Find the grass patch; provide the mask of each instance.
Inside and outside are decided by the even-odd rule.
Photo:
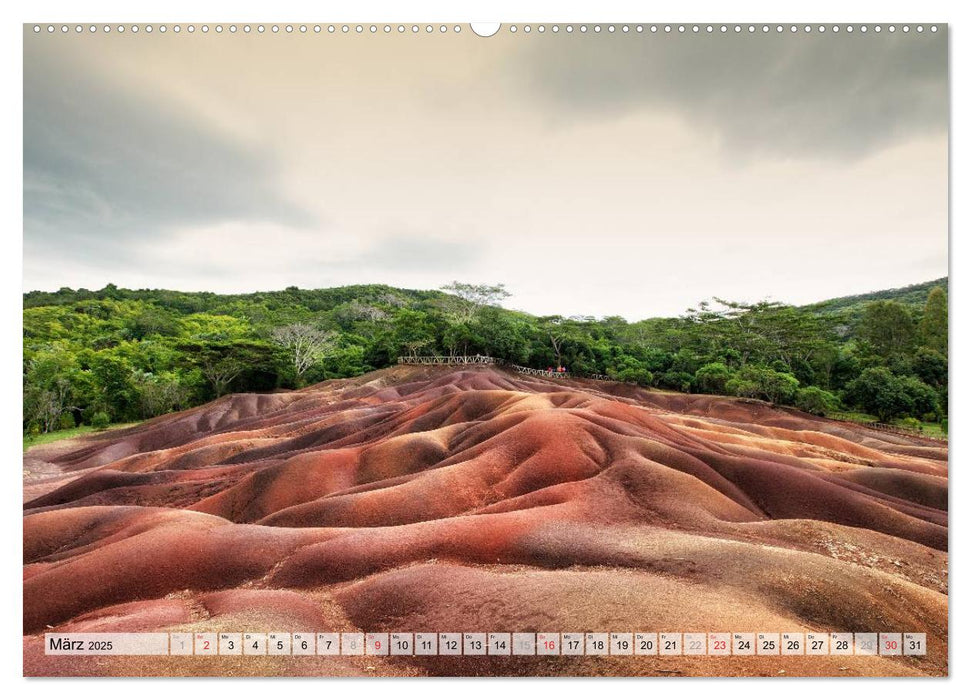
[[[920,434],[930,437],[946,439],[948,437],[947,433],[942,430],[940,423],[927,422],[921,421],[921,427]],[[913,429],[913,427],[904,423],[900,419],[892,421],[892,424],[900,427]]]
[[[827,417],[839,420],[861,423],[880,422],[876,416],[860,412],[854,412],[840,411],[831,414]],[[920,425],[921,429],[919,433],[926,436],[935,438],[944,439],[948,439],[948,434],[942,430],[940,423],[920,421]],[[908,430],[913,430],[915,426],[906,424],[905,419],[893,419],[890,424]]]
[[[133,423],[120,423],[109,425],[108,428],[102,431],[96,431],[92,426],[84,425],[69,429],[55,431],[32,436],[23,435],[23,450],[26,451],[32,447],[77,437],[94,432],[105,432],[108,430],[131,427],[139,423],[135,422]]]
[[[831,414],[828,417],[838,420],[842,420],[861,423],[874,422],[879,422],[878,418],[872,415],[860,412],[844,411],[839,411]]]

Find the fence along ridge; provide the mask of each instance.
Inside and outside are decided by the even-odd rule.
[[[949,440],[945,438],[928,435],[919,430],[902,426],[876,421],[857,421],[847,418],[845,413],[840,412],[833,415],[830,419],[843,423],[866,428],[881,432],[889,433],[906,437],[916,437],[928,440],[948,444]]]
[[[522,374],[560,378],[566,378],[572,376],[567,372],[558,372],[554,370],[546,370],[522,366],[484,355],[457,355],[453,356],[398,356],[398,364],[421,365],[457,366],[466,365],[499,365]],[[582,375],[591,378],[602,378],[609,381],[615,381],[604,375]]]
[[[499,365],[523,374],[561,378],[573,377],[628,384],[638,386],[635,382],[624,381],[613,378],[608,375],[595,373],[583,374],[572,374],[568,372],[560,372],[522,366],[489,356],[478,355],[459,355],[413,356],[399,356],[397,360],[398,364],[409,365],[430,365],[449,366],[472,365]]]

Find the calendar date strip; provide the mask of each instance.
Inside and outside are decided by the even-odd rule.
[[[154,633],[45,633],[45,654],[52,655],[272,656],[661,656],[876,655],[887,656],[924,656],[927,652],[926,633],[908,632],[609,632],[372,632],[236,632],[162,632]]]

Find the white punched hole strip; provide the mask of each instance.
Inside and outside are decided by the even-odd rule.
[[[503,33],[522,36],[535,34],[600,35],[670,34],[703,36],[710,34],[766,35],[771,34],[846,33],[873,34],[901,32],[907,34],[937,33],[943,25],[933,24],[846,25],[780,24],[617,24],[531,24],[471,23],[468,27],[476,37],[487,38]],[[34,34],[80,35],[102,33],[180,33],[194,34],[198,31],[204,34],[331,34],[340,33],[352,35],[429,34],[460,34],[463,30],[463,24],[390,24],[228,24],[174,25],[132,24],[102,25],[36,24],[30,25]]]

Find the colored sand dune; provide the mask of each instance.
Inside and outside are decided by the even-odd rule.
[[[721,397],[665,393],[591,380],[526,378],[491,367],[466,369],[399,367],[288,393],[235,395],[123,431],[35,448],[25,455],[24,580],[25,672],[29,674],[390,675],[458,674],[918,675],[947,673],[947,448],[940,443],[868,430],[762,404]],[[45,657],[44,631],[747,631],[910,631],[927,633],[927,657],[299,657],[227,658]]]

